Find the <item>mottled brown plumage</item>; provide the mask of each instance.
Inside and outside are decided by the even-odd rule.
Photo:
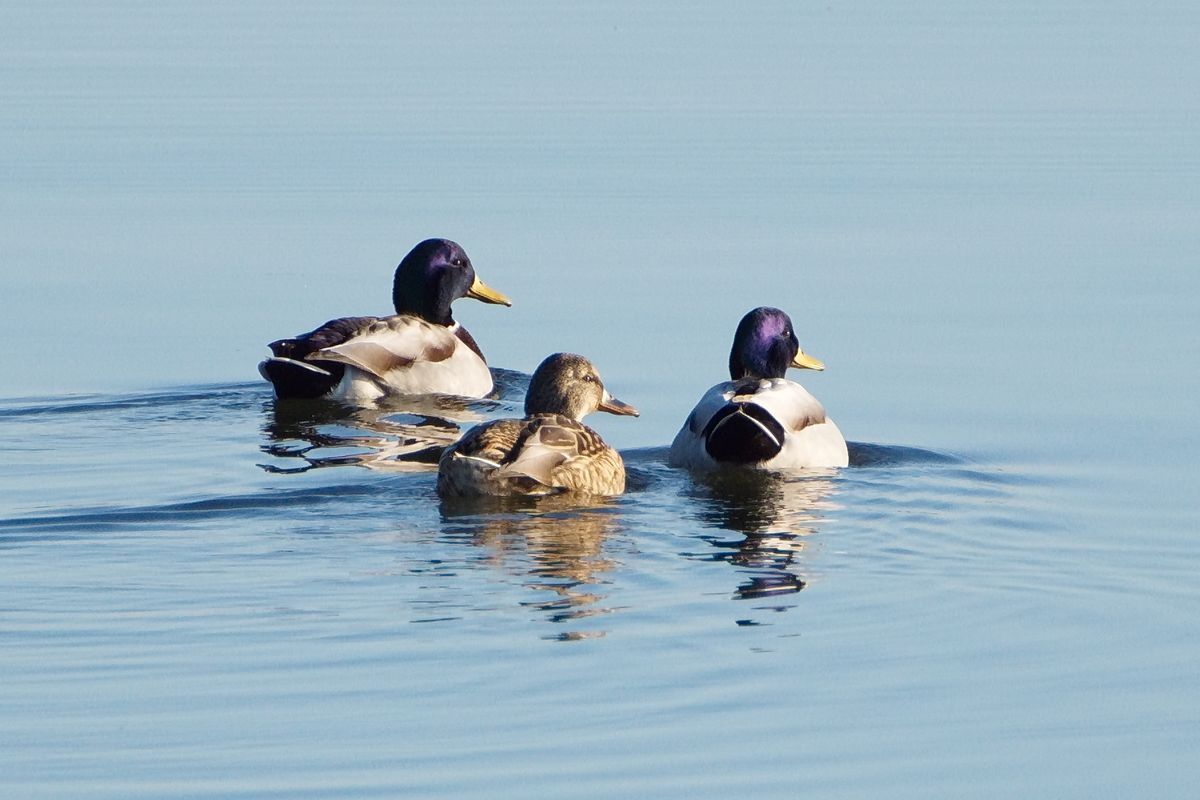
[[[477,426],[444,453],[439,465],[438,492],[444,496],[499,495],[541,495],[567,491],[598,495],[616,495],[624,492],[625,472],[622,457],[593,430],[579,420],[596,409],[622,415],[637,415],[637,410],[613,398],[604,388],[593,365],[583,357],[569,354],[556,354],[547,358],[534,373],[526,401],[526,418],[505,419]]]

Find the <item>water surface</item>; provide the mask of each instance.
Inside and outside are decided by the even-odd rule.
[[[623,2],[569,12],[513,3],[406,8],[377,3],[305,13],[271,4],[167,8],[61,2],[0,11],[1,333],[9,349],[0,390],[0,790],[12,797],[770,796],[1190,796],[1199,765],[1197,470],[1195,298],[1200,295],[1197,12],[1190,6],[770,4],[751,10],[649,8]],[[268,342],[338,315],[386,312],[392,267],[417,240],[437,234],[462,242],[485,280],[515,299],[511,310],[463,301],[456,310],[499,372],[500,394],[488,401],[350,410],[327,404],[277,405],[253,371]],[[556,349],[592,356],[612,391],[644,415],[593,423],[627,457],[629,492],[610,501],[442,505],[421,450],[480,420],[518,412],[529,371]],[[830,368],[802,378],[852,440],[852,466],[829,472],[698,478],[665,466],[664,449],[695,400],[720,378],[737,318],[760,303],[790,311],[804,345]]]

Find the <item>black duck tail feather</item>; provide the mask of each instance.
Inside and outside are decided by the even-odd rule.
[[[737,464],[747,464],[763,462],[775,457],[782,450],[785,434],[784,428],[771,414],[761,407],[752,403],[731,402],[719,410],[709,421],[702,434],[708,454],[717,462]]]
[[[271,357],[259,363],[259,372],[264,378],[273,384],[277,397],[281,399],[310,399],[327,395],[338,383],[344,374],[344,365],[328,361],[312,362],[305,362],[283,357]]]

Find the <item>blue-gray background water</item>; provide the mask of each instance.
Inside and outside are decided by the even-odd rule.
[[[1200,246],[1200,14],[1191,4],[778,4],[649,8],[632,2],[572,8],[524,3],[295,7],[285,4],[64,4],[5,5],[0,12],[0,336],[0,791],[11,797],[773,796],[1190,796],[1200,776],[1200,558],[1197,554]],[[267,342],[339,315],[387,312],[393,265],[428,235],[459,240],[486,281],[515,299],[511,310],[461,301],[456,310],[500,372],[499,397],[446,412],[459,423],[518,412],[527,374],[549,351],[582,351],[642,418],[591,420],[627,456],[631,491],[614,502],[468,508],[440,506],[430,470],[396,459],[413,431],[445,432],[423,409],[279,408],[253,369]],[[664,448],[701,391],[721,378],[737,318],[760,303],[789,310],[805,347],[830,367],[802,378],[853,440],[854,465],[838,472],[704,481],[664,466]]]

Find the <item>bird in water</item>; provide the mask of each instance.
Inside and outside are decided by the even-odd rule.
[[[417,244],[396,267],[393,284],[394,316],[366,316],[332,319],[309,333],[269,343],[272,356],[259,363],[260,374],[271,383],[280,399],[327,397],[351,401],[370,401],[388,394],[449,394],[480,398],[492,392],[493,380],[481,351],[472,336],[451,315],[451,304],[462,296],[511,307],[510,299],[481,282],[461,245],[447,239],[428,239]]]
[[[802,386],[783,377],[789,367],[824,370],[824,363],[802,352],[789,316],[777,308],[759,307],[746,314],[737,326],[729,360],[730,381],[717,384],[705,393],[676,436],[669,451],[669,464],[688,468],[711,469],[725,464],[772,468],[795,467],[843,467],[848,465],[848,449],[840,429],[826,414],[824,406]]]
[[[600,435],[580,421],[595,410],[620,415],[638,416],[637,409],[612,397],[605,388],[594,365],[582,356],[558,352],[546,358],[534,372],[525,401],[525,418],[503,419],[479,425],[468,431],[458,443],[446,449],[440,460],[437,488],[442,497],[540,495],[568,492],[605,496],[620,495],[625,489],[625,466],[618,452],[603,441]]]

